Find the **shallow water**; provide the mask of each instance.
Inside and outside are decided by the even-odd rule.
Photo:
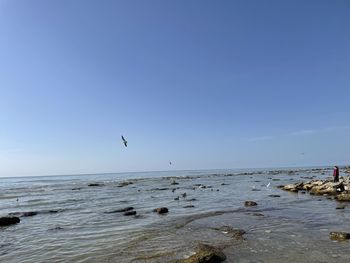
[[[226,262],[350,262],[350,242],[334,242],[329,239],[329,231],[350,231],[350,207],[336,211],[336,201],[307,194],[285,192],[277,188],[278,185],[309,180],[301,177],[311,177],[324,178],[332,174],[330,170],[297,169],[293,174],[287,170],[277,172],[252,170],[248,171],[189,171],[68,176],[17,178],[0,179],[0,216],[15,212],[40,211],[36,216],[23,217],[18,225],[0,228],[0,262],[168,262],[174,259],[191,255],[199,242],[221,246],[227,256]],[[235,240],[220,231],[213,229],[225,225],[246,230],[245,240]],[[132,205],[139,215],[128,217],[120,213],[104,213]],[[169,208],[168,215],[159,215],[152,212],[153,208],[164,206]],[[255,200],[259,206],[248,208],[244,207],[244,200]],[[103,186],[89,188],[88,184],[94,182],[103,183]],[[134,182],[128,186],[118,187],[125,180]],[[199,188],[197,184],[202,184],[212,188]],[[270,197],[274,193],[281,197]],[[259,217],[253,213],[259,213],[264,215]],[[175,180],[179,185],[170,184]],[[191,204],[195,207],[183,208]],[[49,210],[58,210],[50,214]],[[181,197],[186,192],[186,198]],[[179,200],[173,200],[179,196]]]

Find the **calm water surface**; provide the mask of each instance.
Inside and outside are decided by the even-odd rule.
[[[0,262],[16,263],[26,262],[169,262],[174,259],[191,255],[199,242],[223,247],[229,262],[350,262],[350,242],[334,242],[329,239],[329,231],[350,231],[350,207],[336,211],[336,201],[307,194],[285,192],[277,188],[278,185],[309,180],[305,177],[325,178],[332,175],[330,170],[295,169],[293,173],[286,170],[277,172],[252,170],[248,171],[185,171],[67,176],[15,178],[0,178],[0,216],[5,216],[9,213],[35,211],[40,213],[30,217],[23,217],[18,225],[0,228]],[[245,240],[234,240],[221,231],[215,229],[221,226],[230,226],[246,230]],[[105,213],[132,205],[137,212],[137,216],[126,217],[121,213]],[[168,215],[159,215],[151,211],[160,206],[169,207]],[[244,208],[244,200],[255,200],[259,205],[251,208]],[[104,185],[90,188],[88,184],[97,182]],[[123,187],[118,187],[120,183],[127,181],[133,183]],[[269,195],[281,195],[273,198]],[[172,184],[174,180],[179,184]],[[202,189],[201,184],[207,187]]]

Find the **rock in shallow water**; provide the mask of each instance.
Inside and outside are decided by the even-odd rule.
[[[245,231],[241,229],[237,229],[229,226],[223,226],[219,228],[215,228],[213,229],[218,230],[225,234],[226,234],[234,238],[239,239],[243,239],[243,235],[246,233]]]
[[[342,193],[344,194],[340,194],[335,197],[336,200],[341,201],[350,201],[350,194],[346,193]]]
[[[91,183],[87,185],[90,187],[96,187],[105,186],[101,183]]]
[[[6,226],[19,223],[20,222],[20,218],[16,217],[1,217],[0,220],[0,226]]]
[[[330,232],[330,239],[332,240],[336,240],[340,241],[350,239],[350,233],[342,232]]]
[[[27,217],[34,216],[38,214],[38,212],[34,211],[31,211],[27,212],[19,212],[9,213],[9,216],[22,217]]]
[[[128,211],[123,213],[125,214],[123,215],[127,216],[136,215],[137,212],[135,211]]]
[[[201,244],[200,244],[195,254],[185,259],[176,260],[174,263],[218,263],[222,262],[227,259],[226,258],[225,254],[220,250],[219,249],[209,245]]]
[[[161,208],[157,208],[153,210],[153,212],[157,212],[159,214],[163,214],[168,213],[168,208],[164,207],[159,207]]]
[[[117,213],[130,211],[134,209],[133,207],[126,207],[124,208],[115,210],[107,212],[103,212],[106,213]]]
[[[245,201],[244,205],[247,207],[250,206],[257,206],[258,204],[256,202],[252,201]]]

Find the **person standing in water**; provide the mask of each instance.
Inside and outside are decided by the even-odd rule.
[[[334,166],[333,174],[334,182],[339,182],[339,170],[338,166]]]

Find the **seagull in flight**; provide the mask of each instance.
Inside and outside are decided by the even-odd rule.
[[[169,164],[172,165],[172,163],[173,162],[169,161]]]
[[[123,138],[123,134],[121,137],[123,142],[125,146],[126,147],[127,147],[127,143],[128,143],[124,137]]]

